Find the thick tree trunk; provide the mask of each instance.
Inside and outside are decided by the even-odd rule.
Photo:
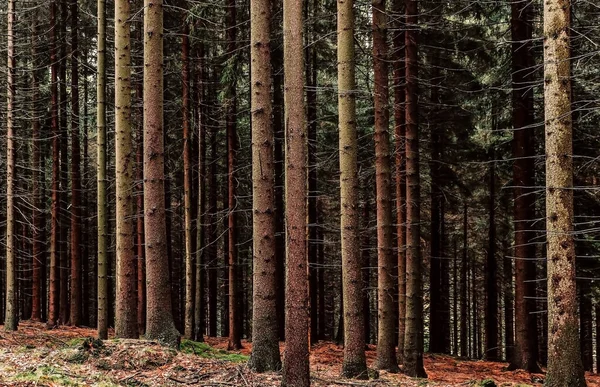
[[[71,120],[71,238],[71,288],[70,311],[70,321],[71,325],[77,326],[81,324],[82,316],[81,305],[81,297],[82,285],[81,276],[82,272],[81,267],[81,210],[80,206],[81,186],[81,165],[79,130],[79,59],[78,36],[78,5],[76,0],[71,0]]]
[[[390,147],[388,130],[389,126],[389,112],[388,108],[389,98],[388,75],[387,21],[385,0],[373,0],[373,17],[372,24],[373,38],[375,127],[374,131],[377,204],[377,241],[378,263],[378,330],[377,353],[377,368],[394,372],[398,372],[395,344],[396,339],[395,326],[394,299],[397,258],[393,255],[392,208],[390,154]]]
[[[344,358],[342,368],[342,376],[346,377],[368,379],[366,363],[362,292],[361,281],[362,269],[360,253],[358,199],[359,184],[357,159],[358,154],[356,115],[354,25],[353,0],[337,0],[337,32],[338,36],[337,49],[338,73],[339,139],[341,220],[340,219],[341,235],[342,282],[344,325]]]
[[[510,368],[520,368],[529,371],[538,371],[536,346],[537,336],[535,318],[531,313],[535,307],[535,282],[531,282],[535,277],[535,246],[531,241],[534,236],[535,200],[533,192],[535,168],[534,164],[533,89],[531,85],[533,78],[532,72],[533,60],[531,56],[533,3],[526,0],[511,2],[512,62],[512,86],[513,90],[512,101],[512,117],[514,130],[513,149],[514,218],[515,238],[514,248],[515,270],[515,346]]]
[[[569,0],[546,0],[544,4],[544,79],[546,166],[546,195],[548,310],[548,366],[545,385],[550,387],[567,386],[586,386],[580,353],[578,335],[578,321],[575,258],[575,246],[573,236],[573,161],[571,103],[570,52],[571,4]]]
[[[179,346],[179,335],[174,324],[172,312],[168,267],[165,203],[163,100],[163,0],[144,0],[144,173],[145,245],[147,284],[147,308],[146,339],[156,340],[167,346]]]
[[[256,0],[251,3],[250,18],[251,91],[252,140],[253,246],[253,318],[252,331],[253,347],[249,367],[257,372],[275,371],[281,367],[278,338],[277,299],[277,280],[276,276],[278,261],[284,257],[276,255],[275,226],[274,170],[273,157],[274,134],[271,119],[272,108],[271,99],[271,55],[269,45],[270,38],[271,0]]]
[[[285,326],[286,348],[283,366],[282,385],[292,387],[310,387],[309,354],[309,317],[307,313],[309,306],[308,259],[307,250],[307,124],[304,89],[305,81],[304,76],[303,1],[295,0],[284,0],[283,6],[284,30],[284,72],[285,86],[284,93],[286,120],[285,134],[286,152],[285,162],[286,244],[287,257],[286,266],[286,300],[285,304],[286,320]]]
[[[106,70],[105,66],[106,48],[106,33],[105,0],[97,0],[98,23],[97,56],[97,170],[97,191],[98,223],[97,227],[98,249],[98,319],[98,335],[100,339],[107,339],[108,335],[108,265],[108,255],[107,186],[106,165],[107,167],[106,152],[107,148],[106,139]]]
[[[116,205],[116,260],[117,264],[115,332],[116,336],[122,338],[138,338],[137,315],[137,287],[136,260],[134,246],[135,240],[133,196],[134,181],[133,170],[134,159],[133,150],[133,135],[131,121],[131,88],[130,13],[130,5],[128,0],[118,0],[115,5],[115,129]]]
[[[4,329],[8,331],[15,331],[17,328],[18,320],[16,262],[15,229],[15,194],[14,190],[15,184],[15,129],[14,124],[15,74],[15,50],[14,35],[15,13],[15,0],[8,0],[7,47],[8,51],[7,66],[7,96],[6,115],[7,125],[6,129],[7,145],[7,192],[6,237],[6,296]]]
[[[406,18],[407,28],[405,33],[406,55],[406,170],[407,193],[406,195],[407,211],[406,223],[407,227],[406,266],[406,314],[404,360],[404,372],[408,375],[414,377],[427,377],[423,364],[423,313],[421,280],[420,205],[419,148],[418,105],[418,2],[414,0],[406,0]]]

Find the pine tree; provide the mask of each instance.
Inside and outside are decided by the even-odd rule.
[[[277,283],[275,276],[278,260],[283,259],[275,254],[275,217],[273,146],[274,140],[273,127],[271,121],[272,108],[271,95],[271,54],[269,44],[270,38],[271,0],[256,0],[251,2],[250,13],[251,103],[252,125],[252,159],[253,229],[253,314],[252,331],[253,347],[248,366],[256,372],[276,371],[281,367],[278,337],[278,323],[276,303]]]
[[[575,245],[573,235],[573,154],[572,135],[570,46],[571,4],[569,0],[546,0],[544,4],[544,91],[545,113],[546,175],[547,263],[548,291],[548,361],[548,368],[545,385],[550,387],[569,386],[586,386],[579,345],[578,332],[579,326],[578,321],[575,260]]]
[[[339,146],[340,167],[341,243],[343,301],[344,333],[344,358],[342,368],[343,377],[368,379],[365,352],[365,333],[363,316],[364,312],[362,294],[362,268],[360,252],[358,198],[358,151],[356,121],[356,103],[354,30],[355,23],[352,0],[337,0],[337,24],[338,42],[337,46],[338,74]]]
[[[165,345],[172,346],[179,346],[179,334],[175,327],[173,319],[169,279],[168,260],[166,245],[167,239],[165,205],[163,98],[163,0],[144,0],[144,163],[145,254],[146,258],[147,290],[147,308],[146,339],[156,340]]]
[[[285,139],[286,146],[285,165],[286,237],[286,276],[285,327],[286,347],[284,360],[282,385],[292,387],[310,387],[309,354],[309,306],[307,236],[307,124],[304,89],[305,83],[304,73],[303,8],[303,0],[283,0],[284,62]]]

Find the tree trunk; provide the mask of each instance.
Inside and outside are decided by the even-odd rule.
[[[82,315],[81,306],[81,294],[82,288],[81,273],[81,210],[80,206],[81,180],[81,164],[79,132],[79,59],[78,36],[78,5],[76,0],[71,0],[71,119],[71,236],[71,288],[70,311],[70,321],[71,325],[77,326],[81,324]]]
[[[278,260],[284,258],[276,255],[275,237],[275,217],[273,146],[274,136],[271,121],[272,106],[271,101],[271,57],[269,45],[270,38],[271,0],[256,0],[251,3],[250,14],[251,30],[250,34],[251,76],[252,151],[253,235],[253,318],[252,331],[253,347],[248,367],[257,372],[275,371],[281,367],[278,338],[277,299],[277,280],[276,276]]]
[[[116,197],[117,201],[116,210],[116,260],[117,264],[115,332],[116,337],[123,338],[138,338],[137,315],[137,287],[136,260],[134,248],[135,236],[134,222],[135,214],[133,204],[133,190],[134,186],[133,171],[134,158],[133,153],[133,134],[131,124],[131,88],[130,13],[130,1],[120,0],[115,3],[115,137]]]
[[[107,198],[106,153],[107,149],[106,138],[106,72],[105,63],[106,31],[105,0],[97,0],[98,23],[97,56],[97,150],[98,154],[97,169],[97,198],[98,224],[97,228],[98,246],[98,333],[99,339],[107,339],[108,335],[108,274],[108,245]]]
[[[515,271],[515,346],[510,368],[520,368],[531,372],[538,371],[536,344],[537,338],[535,316],[531,315],[535,307],[535,282],[527,282],[535,279],[535,246],[531,241],[534,236],[535,200],[533,191],[534,185],[534,132],[532,74],[533,61],[531,56],[532,48],[532,21],[533,3],[524,0],[511,2],[512,60],[512,117],[514,130],[513,149],[514,220],[515,238],[514,249]]]
[[[60,231],[60,189],[59,185],[60,181],[59,167],[60,157],[60,132],[58,118],[58,61],[56,49],[57,41],[57,32],[56,17],[57,9],[56,0],[50,3],[50,41],[49,46],[51,66],[51,115],[52,137],[52,177],[51,220],[49,289],[48,294],[49,299],[47,328],[52,329],[58,324],[59,312],[59,265],[60,253],[58,244]]]
[[[546,129],[545,133],[546,155],[546,190],[548,309],[548,366],[545,385],[550,387],[567,386],[586,386],[580,353],[578,337],[578,321],[575,260],[575,246],[573,236],[573,162],[571,106],[570,49],[571,5],[569,0],[546,0],[544,4],[544,92]]]
[[[396,336],[395,331],[394,296],[395,281],[396,259],[393,255],[392,210],[390,157],[390,149],[388,129],[389,125],[389,114],[388,107],[389,99],[388,76],[388,49],[386,40],[387,30],[387,19],[385,5],[385,0],[374,0],[372,27],[373,34],[374,90],[375,126],[374,132],[377,203],[377,241],[378,263],[378,331],[377,354],[377,368],[397,373],[398,369],[395,347]]]
[[[460,356],[459,355],[458,325],[458,283],[459,285],[458,276],[458,245],[457,238],[455,238],[453,244],[453,273],[452,277],[453,283],[453,346],[452,354],[456,357]]]
[[[184,222],[185,244],[185,307],[184,330],[184,338],[191,339],[193,335],[193,329],[194,305],[193,301],[194,291],[194,257],[192,249],[192,169],[191,144],[193,140],[190,128],[190,80],[189,57],[189,34],[190,30],[188,24],[185,19],[183,23],[182,48],[182,92],[183,132],[184,192]],[[183,14],[184,19],[188,16],[187,12]]]
[[[404,358],[404,372],[408,375],[414,377],[427,377],[423,365],[423,313],[421,280],[420,205],[419,151],[418,114],[418,2],[414,0],[406,0],[406,17],[407,29],[405,33],[406,55],[406,170],[407,193],[406,195],[407,211],[406,223],[407,227],[406,266],[406,314]]]
[[[488,246],[485,275],[486,285],[485,331],[485,357],[487,360],[494,361],[498,360],[498,300],[497,277],[496,244],[495,203],[495,184],[496,176],[494,159],[496,154],[491,150],[491,162],[489,170],[489,193],[488,214],[489,218],[488,239]],[[493,130],[497,129],[494,124]],[[495,114],[495,108],[492,113]]]
[[[371,307],[370,292],[367,290],[371,288],[371,256],[370,251],[371,245],[370,214],[370,192],[372,192],[372,188],[368,183],[367,179],[364,179],[362,186],[363,198],[361,218],[359,222],[362,220],[362,224],[360,246],[362,267],[361,274],[362,272],[363,300],[364,332],[365,342],[368,345],[371,341]]]
[[[593,356],[592,317],[592,303],[590,291],[588,283],[583,282],[579,288],[580,293],[579,300],[580,325],[579,336],[582,362],[584,371],[593,371]]]
[[[304,92],[305,82],[304,76],[303,1],[295,0],[284,0],[283,6],[284,30],[284,74],[285,84],[284,95],[286,119],[285,135],[286,151],[285,161],[286,243],[287,260],[286,265],[286,300],[285,304],[286,322],[285,327],[286,347],[283,367],[282,386],[297,387],[310,387],[309,354],[309,294],[307,240],[307,123]]]
[[[468,208],[466,200],[465,201],[463,211],[463,252],[461,265],[460,284],[460,356],[465,357],[469,357],[468,344],[468,335],[467,331],[468,325],[467,296],[468,298],[467,285],[467,276],[468,254],[468,224],[467,222]]]
[[[505,344],[505,361],[510,361],[514,356],[514,311],[513,278],[513,265],[512,261],[509,257],[505,257],[503,261],[504,289],[504,315],[505,337],[504,346]]]
[[[236,81],[237,65],[236,57],[237,53],[236,0],[228,0],[227,15],[227,32],[228,52],[230,56],[229,66],[233,66],[233,79],[229,80],[226,92],[227,101],[226,124],[228,155],[228,204],[229,208],[228,217],[228,269],[229,300],[228,310],[229,330],[228,350],[237,350],[242,348],[240,326],[238,322],[240,315],[240,301],[239,286],[237,276],[238,269],[237,232],[237,210],[236,187],[236,163],[238,147],[237,142],[237,98]]]
[[[404,61],[405,53],[404,45],[405,36],[403,26],[400,21],[403,16],[403,1],[395,0],[393,4],[393,9],[396,20],[395,26],[397,30],[393,38],[393,67],[394,101],[395,152],[396,182],[397,236],[398,284],[398,348],[397,353],[398,363],[403,363],[405,331],[406,293],[406,193],[406,152],[405,133],[406,129],[405,114],[405,65]]]
[[[14,110],[15,88],[14,76],[15,68],[15,52],[14,35],[15,13],[15,0],[8,0],[7,46],[8,50],[7,67],[7,103],[6,107],[7,131],[7,203],[6,226],[6,306],[4,328],[8,331],[17,331],[18,317],[17,294],[15,230],[15,194],[14,190],[15,184],[15,153]]]
[[[368,379],[366,363],[362,291],[362,267],[360,253],[358,200],[359,183],[357,158],[358,153],[356,117],[354,25],[353,0],[337,0],[337,31],[338,35],[337,50],[338,72],[339,140],[341,227],[342,291],[343,296],[344,332],[344,358],[342,368],[342,376],[346,377]]]
[[[179,333],[176,329],[173,320],[168,269],[166,219],[165,206],[164,145],[163,105],[163,0],[144,0],[144,171],[145,247],[147,283],[147,308],[146,339],[156,340],[167,346],[179,346]]]

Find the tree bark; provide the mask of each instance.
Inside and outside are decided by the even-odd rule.
[[[490,153],[492,159],[489,169],[489,193],[488,214],[489,218],[488,241],[488,246],[485,275],[486,285],[485,333],[485,359],[493,361],[498,360],[498,300],[497,277],[496,244],[495,203],[495,183],[496,178],[495,163],[495,154],[492,150]],[[497,113],[493,109],[493,114]]]
[[[68,118],[67,69],[67,47],[68,43],[67,36],[68,6],[67,0],[61,0],[60,5],[60,45],[59,76],[60,82],[59,86],[60,104],[59,114],[60,136],[60,188],[63,195],[60,201],[60,235],[59,242],[60,258],[59,307],[59,317],[61,325],[69,323],[69,262],[68,239],[69,219],[66,214],[68,210],[68,140]]]
[[[532,20],[533,4],[528,1],[511,1],[512,63],[512,117],[514,130],[513,147],[514,222],[515,236],[514,252],[515,266],[515,346],[509,369],[520,368],[531,372],[538,371],[536,346],[537,336],[535,318],[531,313],[535,308],[535,282],[531,282],[535,277],[535,246],[531,241],[534,236],[535,200],[533,190],[535,169],[534,164],[533,89],[531,85],[533,81],[532,71],[533,61],[531,56],[532,48]]]
[[[270,24],[271,14],[271,0],[256,0],[251,3],[250,13],[251,97],[252,132],[253,240],[253,314],[252,334],[253,344],[252,352],[249,362],[249,367],[256,372],[274,371],[280,369],[281,365],[278,338],[278,326],[276,297],[277,291],[277,261],[283,258],[276,255],[274,210],[275,212],[273,151],[274,135],[271,120],[272,107],[271,100],[271,56],[269,44],[271,32]]]
[[[15,0],[8,0],[7,25],[7,50],[8,54],[7,63],[7,103],[6,107],[7,131],[7,192],[6,237],[6,296],[4,329],[7,331],[17,331],[18,317],[16,263],[15,228],[15,174],[16,170],[15,165],[15,142],[14,111],[15,89],[15,44],[14,40],[15,8]]]
[[[406,267],[406,314],[404,358],[404,372],[408,375],[414,377],[427,377],[423,364],[423,314],[421,276],[420,231],[420,193],[419,160],[418,99],[418,6],[417,0],[406,0],[406,30],[405,34],[406,54],[406,172],[407,192],[406,196],[407,210],[406,222],[407,226]]]
[[[546,197],[548,305],[548,366],[545,384],[550,387],[567,386],[586,386],[580,353],[578,335],[578,321],[575,260],[575,245],[573,237],[573,161],[571,104],[570,53],[571,4],[569,0],[546,0],[544,4],[544,79],[546,166]]]
[[[304,74],[303,1],[295,0],[284,0],[283,6],[284,50],[284,72],[285,86],[284,93],[286,125],[285,130],[286,155],[285,160],[286,242],[287,259],[286,264],[286,300],[285,304],[286,320],[285,327],[286,347],[283,365],[282,386],[297,387],[310,387],[309,354],[309,295],[307,237],[307,123],[304,88],[305,82]]]
[[[108,279],[107,275],[108,269],[108,243],[107,200],[106,151],[107,147],[106,140],[106,71],[105,64],[106,50],[106,23],[105,8],[106,0],[98,0],[97,4],[98,22],[97,57],[97,156],[97,181],[98,233],[98,323],[98,335],[100,339],[108,339]]]

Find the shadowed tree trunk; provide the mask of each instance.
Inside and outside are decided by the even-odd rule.
[[[341,232],[342,287],[344,326],[344,357],[342,367],[342,376],[346,377],[368,379],[365,352],[365,333],[364,328],[362,291],[361,287],[362,269],[360,253],[358,201],[359,184],[357,159],[358,153],[356,117],[354,25],[353,0],[337,0],[337,32],[338,36],[337,47],[338,76],[339,142],[340,176]]]
[[[488,246],[485,275],[486,285],[485,331],[485,358],[492,361],[498,360],[498,304],[497,273],[496,248],[495,202],[495,184],[496,176],[494,159],[496,155],[491,151],[491,163],[489,169],[489,198],[488,211],[489,215]],[[493,115],[496,109],[492,109]],[[494,130],[498,129],[494,126]]]
[[[579,288],[580,293],[579,298],[580,327],[579,332],[581,355],[584,371],[593,371],[593,348],[592,325],[593,325],[592,318],[592,303],[589,286],[586,280],[583,280]]]
[[[79,59],[78,36],[78,5],[76,0],[72,0],[71,5],[71,125],[71,243],[71,288],[70,311],[70,321],[71,325],[77,326],[81,324],[82,315],[81,306],[81,298],[82,284],[81,277],[82,273],[81,266],[81,198],[81,164],[79,132]]]
[[[59,319],[61,324],[67,324],[69,321],[69,262],[68,239],[69,232],[68,201],[68,139],[68,118],[67,69],[67,36],[68,4],[67,0],[61,0],[60,5],[60,43],[59,76],[60,82],[59,87],[60,101],[59,105],[60,145],[60,187],[62,194],[59,208],[60,214],[60,237],[59,242],[60,258],[59,307]]]
[[[538,371],[537,360],[537,337],[535,316],[531,315],[535,308],[535,282],[526,282],[535,279],[535,246],[531,241],[534,236],[535,198],[533,191],[534,181],[534,144],[533,89],[530,85],[533,81],[533,60],[531,56],[533,4],[527,0],[511,1],[512,63],[512,117],[514,130],[513,147],[514,222],[515,234],[514,252],[515,266],[515,346],[509,369],[521,368],[530,371]]]
[[[468,208],[466,200],[465,201],[463,211],[463,250],[461,266],[460,281],[460,356],[465,357],[469,357],[468,342],[468,335],[467,331],[468,327],[468,322],[467,299],[468,295],[467,288],[467,276],[468,254],[468,228],[467,230],[468,221],[467,217],[468,213]]]
[[[133,191],[134,186],[133,171],[134,158],[133,151],[133,135],[131,121],[131,89],[130,12],[130,5],[128,0],[118,0],[115,5],[115,136],[116,212],[116,251],[117,273],[115,329],[115,335],[120,338],[138,338],[137,320],[136,293],[137,288],[136,261],[134,248],[135,236],[134,222]]]
[[[105,0],[98,0],[97,4],[98,22],[97,57],[97,159],[97,198],[98,224],[97,228],[98,248],[98,317],[98,335],[100,339],[107,339],[108,335],[108,256],[108,240],[107,235],[108,231],[107,212],[106,150],[107,146],[106,141],[106,78],[105,57],[106,31]]]
[[[147,283],[147,308],[146,339],[156,340],[165,345],[172,346],[179,346],[179,333],[175,327],[172,312],[168,267],[166,220],[165,206],[164,145],[163,105],[163,0],[144,0],[144,171],[145,247]]]
[[[397,373],[398,369],[395,346],[396,337],[395,330],[394,296],[397,259],[393,254],[392,206],[391,183],[389,129],[389,114],[388,105],[389,101],[388,72],[388,49],[386,40],[387,30],[387,20],[385,4],[385,0],[374,0],[372,26],[373,35],[374,91],[375,127],[374,131],[377,202],[377,241],[378,263],[378,329],[377,352],[377,368],[386,370]]]
[[[427,377],[423,365],[423,314],[421,276],[420,231],[420,190],[419,167],[418,89],[418,4],[416,0],[406,0],[406,30],[405,34],[406,54],[406,174],[407,190],[406,199],[407,207],[406,228],[407,232],[406,261],[406,314],[404,358],[404,372],[408,375],[414,377]]]
[[[276,255],[274,210],[275,212],[273,150],[274,140],[273,127],[271,121],[272,106],[270,94],[271,90],[271,56],[269,44],[270,38],[271,0],[256,0],[251,3],[250,12],[250,31],[251,84],[252,146],[253,242],[253,314],[252,333],[253,347],[248,367],[257,372],[275,371],[281,368],[278,336],[277,304],[276,300],[277,288],[277,261],[284,258]]]

